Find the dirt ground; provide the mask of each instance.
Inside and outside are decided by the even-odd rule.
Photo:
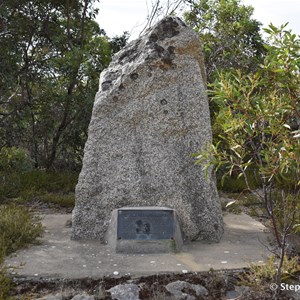
[[[208,296],[201,297],[197,297],[193,290],[182,291],[194,296],[198,299],[212,300],[223,299],[263,300],[272,299],[273,294],[268,285],[262,286],[260,290],[243,286],[236,288],[239,283],[239,278],[245,270],[229,270],[231,271],[216,272],[212,271],[203,273],[173,274],[165,274],[136,278],[126,277],[116,278],[106,277],[99,279],[89,279],[89,278],[77,280],[33,279],[18,278],[16,281],[16,287],[13,294],[20,300],[22,295],[26,299],[36,299],[50,294],[54,295],[58,294],[63,296],[63,299],[69,300],[76,295],[82,293],[90,295],[94,295],[96,300],[106,300],[113,299],[107,290],[119,284],[132,283],[137,284],[140,288],[139,296],[141,300],[171,300],[176,299],[166,290],[165,286],[169,283],[177,281],[184,281],[192,284],[204,286],[208,291]],[[235,290],[239,290],[233,294],[235,298],[231,298],[229,293]],[[279,299],[293,299],[283,295]]]

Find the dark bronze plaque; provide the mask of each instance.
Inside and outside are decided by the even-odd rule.
[[[118,239],[133,240],[154,240],[169,239],[173,238],[174,232],[174,218],[172,210],[118,210],[118,222],[117,235]]]

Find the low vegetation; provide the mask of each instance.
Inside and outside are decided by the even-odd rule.
[[[278,261],[276,257],[273,255],[268,258],[267,262],[263,265],[251,264],[248,272],[244,273],[240,276],[240,284],[257,288],[255,289],[260,289],[265,288],[266,284],[275,283],[277,279],[277,273]],[[288,256],[284,256],[282,267],[282,272],[281,281],[286,283],[288,282],[297,281],[300,270],[300,266],[299,264],[298,257],[289,258]]]
[[[41,237],[43,232],[43,228],[41,224],[37,218],[32,216],[28,210],[28,209],[19,206],[11,205],[2,205],[0,208],[0,238],[1,252],[3,256],[8,255],[23,247],[25,247],[32,243],[37,241],[37,238]]]
[[[11,280],[6,273],[6,269],[3,265],[4,257],[16,251],[21,248],[26,247],[30,244],[38,242],[38,238],[42,237],[43,231],[43,227],[37,218],[34,218],[26,208],[21,207],[13,205],[1,205],[0,208],[0,278],[0,300],[5,300],[9,299],[9,292],[11,291],[13,284]]]
[[[9,297],[9,293],[13,286],[13,284],[12,280],[8,277],[6,273],[6,269],[1,265],[2,263],[0,260],[0,300],[5,300],[10,299]]]
[[[48,172],[40,170],[30,170],[32,171],[17,173],[19,172],[13,172],[0,175],[0,203],[9,203],[14,202],[21,203],[25,203],[33,201],[38,201],[42,202],[59,204],[66,207],[74,207],[74,191],[78,176],[78,173],[72,172]]]
[[[24,149],[12,147],[11,148],[3,147],[0,153],[0,300],[7,300],[13,287],[13,282],[7,275],[7,270],[3,263],[4,257],[14,252],[31,244],[38,242],[43,233],[43,228],[39,218],[33,216],[25,206],[37,202],[42,202],[50,205],[55,204],[64,207],[73,207],[74,203],[74,191],[77,180],[78,174],[74,172],[47,172],[43,170],[34,169],[31,160]]]
[[[34,168],[33,163],[27,152],[23,148],[9,147],[3,147],[0,151],[0,204],[6,203],[7,204],[14,202],[21,203],[36,201],[59,204],[66,207],[72,207],[74,204],[74,191],[78,176],[78,172],[70,171],[62,171],[58,172],[52,171],[47,171]]]

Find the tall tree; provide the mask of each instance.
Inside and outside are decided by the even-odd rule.
[[[261,23],[252,18],[253,11],[253,7],[243,5],[240,0],[185,0],[190,6],[189,11],[185,13],[185,18],[188,24],[194,28],[199,34],[203,44],[208,80],[212,82],[216,71],[240,69],[247,72],[255,70],[257,66],[262,60],[264,52],[263,42],[260,33],[260,29]]]
[[[2,146],[20,146],[28,149],[35,162],[35,166],[53,167],[54,162],[60,161],[69,164],[80,163],[93,101],[98,85],[98,79],[100,72],[110,63],[112,52],[111,44],[104,31],[100,29],[95,20],[97,11],[93,8],[95,0],[68,0],[64,1],[50,0],[40,0],[36,1],[24,0],[4,0],[0,5],[1,24],[0,31],[0,42],[2,49],[0,56],[1,79],[0,93],[0,131]]]

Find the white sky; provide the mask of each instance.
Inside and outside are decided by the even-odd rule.
[[[97,19],[102,29],[105,30],[109,37],[112,37],[116,35],[120,35],[125,31],[131,32],[131,39],[136,38],[143,27],[147,14],[147,0],[100,0],[100,4],[97,4],[100,10]],[[253,17],[262,23],[265,28],[271,21],[276,27],[284,23],[289,22],[288,29],[292,29],[293,33],[300,35],[300,0],[241,0],[241,2],[247,5],[252,5],[254,8],[254,13]],[[149,4],[152,1],[148,1]]]

